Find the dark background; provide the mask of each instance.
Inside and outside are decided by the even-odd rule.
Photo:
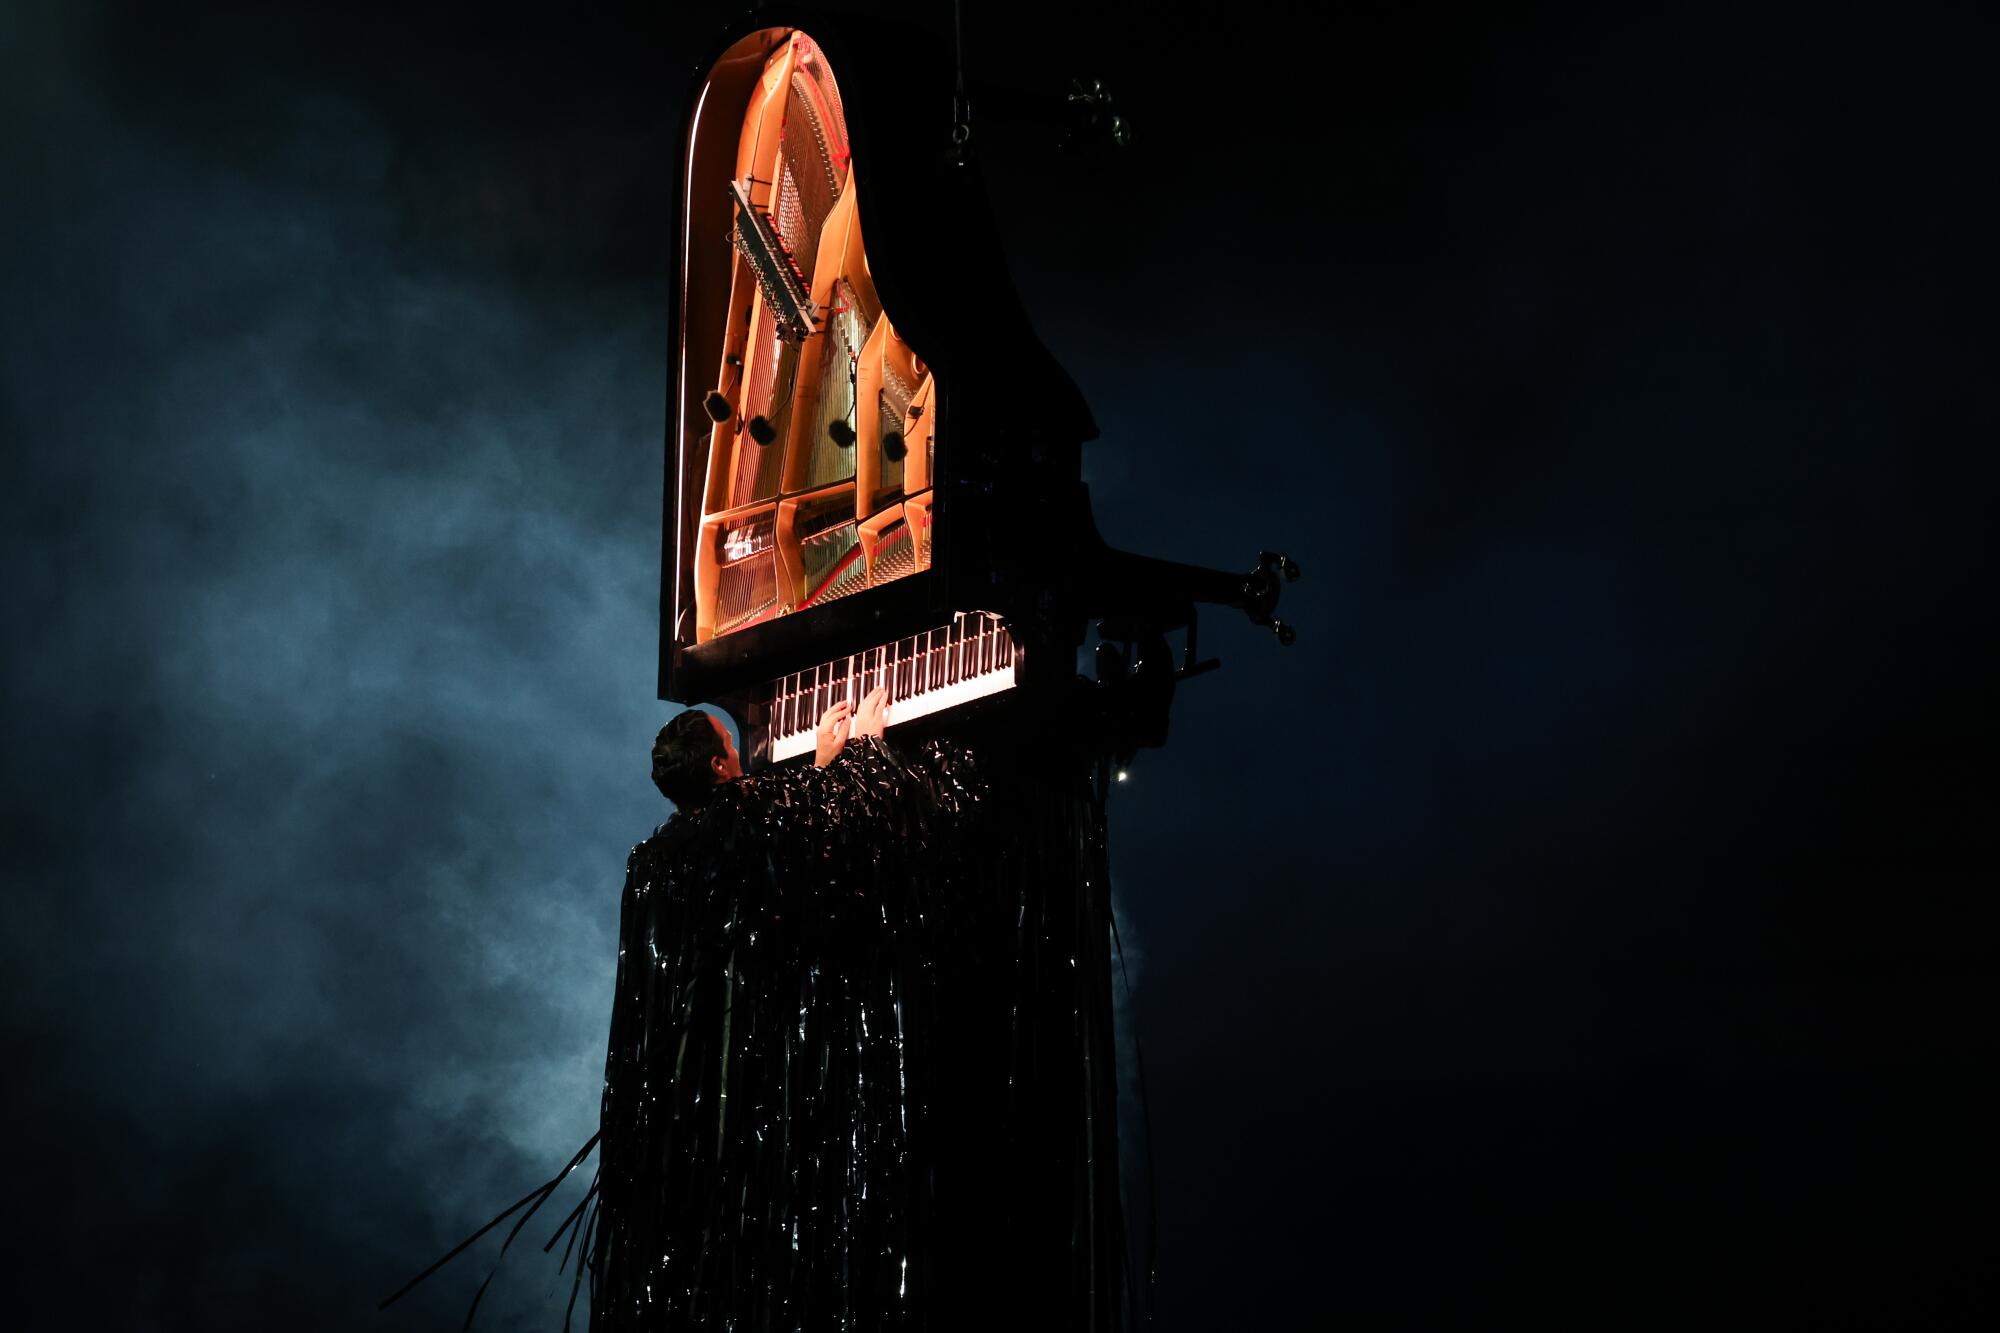
[[[1306,566],[1285,604],[1298,645],[1212,619],[1203,642],[1226,666],[1183,691],[1170,748],[1142,755],[1113,804],[1114,888],[1147,1063],[1159,1196],[1160,1328],[1949,1327],[1992,1317],[1996,973],[1993,617],[1992,26],[1981,13],[1802,4],[1575,8],[1352,6],[1306,18],[1240,5],[1173,22],[1145,8],[969,1],[965,56],[975,76],[1033,90],[1101,73],[1137,129],[1124,155],[1062,156],[1048,132],[974,117],[1025,304],[1101,420],[1086,466],[1104,533],[1122,546],[1231,567],[1276,544]],[[681,102],[727,11],[626,4],[588,12],[11,4],[0,28],[0,420],[4,457],[6,1246],[30,1277],[14,1327],[219,1330],[455,1328],[490,1247],[377,1317],[376,1299],[556,1166],[594,1124],[624,851],[668,813],[645,779],[654,700],[668,244]],[[509,1254],[480,1326],[546,1331],[561,1321],[552,1256]]]

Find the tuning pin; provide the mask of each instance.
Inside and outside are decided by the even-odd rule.
[[[719,391],[711,391],[704,400],[703,407],[708,416],[717,423],[727,422],[732,416],[733,410],[727,398]]]
[[[1272,627],[1275,635],[1279,643],[1283,646],[1290,646],[1296,641],[1296,634],[1294,629],[1289,623],[1273,620]]]
[[[761,414],[752,417],[748,424],[748,431],[754,441],[761,446],[768,446],[776,440],[777,434],[775,427]]]
[[[856,436],[853,427],[844,419],[834,419],[828,426],[828,433],[836,445],[843,449],[851,448],[855,444]]]
[[[901,461],[907,454],[906,440],[900,431],[886,431],[882,438],[882,448],[884,457],[891,461]]]

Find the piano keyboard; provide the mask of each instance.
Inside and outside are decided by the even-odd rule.
[[[776,682],[770,717],[770,758],[774,763],[815,751],[817,722],[828,707],[845,698],[856,708],[868,693],[879,686],[890,690],[885,722],[891,727],[1013,688],[1017,649],[999,617],[976,612],[960,615],[949,625],[788,676]]]

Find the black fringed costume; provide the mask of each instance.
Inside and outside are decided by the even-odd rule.
[[[1013,775],[935,741],[906,761],[881,740],[853,742],[827,769],[797,765],[734,781],[635,848],[628,867],[604,1096],[595,1237],[589,1237],[593,1331],[690,1330],[1121,1329],[1127,1305],[1119,1202],[1101,814],[1084,782],[1047,769]]]
[[[1119,1183],[1103,810],[1084,774],[996,709],[978,751],[933,740],[907,760],[881,739],[853,741],[829,767],[788,766],[722,785],[703,807],[676,816],[632,852],[623,893],[619,954],[600,1127],[564,1167],[389,1297],[388,1306],[510,1217],[505,1250],[594,1147],[602,1152],[596,1181],[547,1242],[577,1262],[571,1305],[589,1268],[593,1333],[1058,1330],[1068,1333],[1123,1333],[1152,1275],[1128,1272]]]

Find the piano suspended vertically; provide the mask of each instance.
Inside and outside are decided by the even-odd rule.
[[[765,27],[732,44],[702,82],[686,141],[675,297],[662,591],[661,697],[721,702],[743,723],[746,760],[778,762],[810,750],[809,730],[830,697],[888,683],[891,727],[1023,684],[1069,682],[1087,621],[1109,618],[1119,638],[1138,642],[1188,623],[1196,600],[1237,605],[1268,625],[1285,561],[1275,556],[1248,576],[1201,570],[1110,552],[1096,536],[1081,478],[1081,445],[1097,431],[1078,390],[1033,334],[1010,283],[978,178],[947,151],[948,67],[906,34],[847,21],[814,32]]]
[[[700,76],[678,168],[682,202],[675,247],[659,691],[664,699],[722,704],[741,724],[746,765],[808,762],[816,720],[832,701],[889,687],[888,739],[961,733],[1001,756],[999,803],[1022,830],[1003,867],[1013,978],[989,1003],[1008,1020],[991,1028],[993,1091],[1007,1106],[964,1131],[992,1136],[990,1189],[1016,1192],[985,1226],[968,1197],[943,1210],[1020,1260],[988,1295],[1034,1326],[1098,1331],[1126,1328],[1142,1304],[1120,1212],[1101,775],[1108,760],[1163,741],[1174,682],[1196,672],[1195,603],[1231,604],[1290,640],[1272,613],[1292,562],[1269,552],[1248,575],[1205,570],[1113,552],[1097,537],[1081,477],[1081,447],[1097,430],[1077,388],[1035,336],[1011,285],[976,170],[951,149],[951,58],[908,31],[847,18],[745,31]],[[924,1327],[975,1328],[966,1277]],[[1077,677],[1076,651],[1093,620],[1105,639],[1093,683]],[[974,1273],[970,1249],[938,1270]],[[1165,645],[1173,630],[1187,631],[1181,661]]]

